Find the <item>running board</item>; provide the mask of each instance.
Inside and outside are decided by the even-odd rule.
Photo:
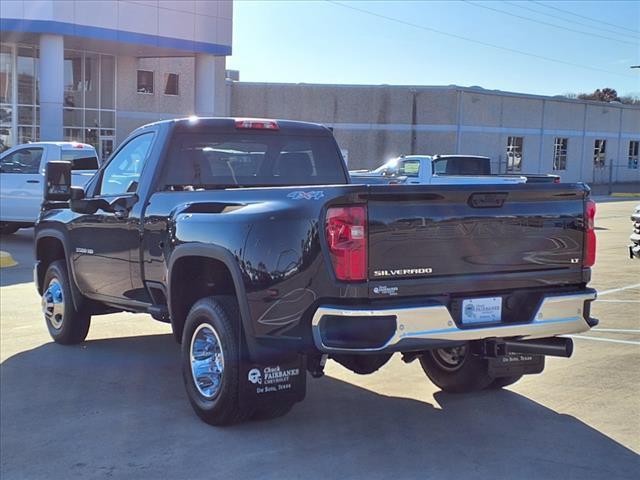
[[[147,308],[147,313],[153,317],[156,320],[166,323],[171,323],[171,322],[167,305],[152,305]]]

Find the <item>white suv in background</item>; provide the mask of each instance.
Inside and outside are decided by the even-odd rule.
[[[93,146],[74,142],[36,142],[17,146],[7,150],[0,155],[0,234],[12,234],[20,228],[32,226],[38,217],[43,197],[45,164],[50,161],[63,160],[72,161],[73,174],[72,183],[76,186],[84,186],[98,168],[99,164],[97,155]]]

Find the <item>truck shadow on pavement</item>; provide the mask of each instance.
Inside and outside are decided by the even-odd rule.
[[[307,400],[297,405],[289,415],[279,419],[216,429],[201,422],[193,413],[184,394],[179,364],[179,352],[171,335],[154,335],[89,341],[79,346],[65,347],[49,343],[9,358],[0,366],[1,408],[0,448],[2,480],[18,478],[223,478],[227,479],[352,478],[382,479],[439,478],[525,478],[546,479],[637,478],[640,458],[635,453],[573,417],[560,414],[507,389],[459,397],[437,392],[436,399],[441,408],[417,400],[385,396],[326,376],[318,381],[309,378]]]

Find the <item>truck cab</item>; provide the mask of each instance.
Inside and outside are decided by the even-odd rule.
[[[507,176],[491,175],[489,157],[484,157],[457,155],[404,155],[390,160],[381,166],[371,171],[354,171],[350,172],[352,180],[356,183],[394,183],[431,185],[509,184],[509,185],[526,183],[527,178],[519,176]]]
[[[70,161],[73,165],[72,181],[75,186],[84,186],[97,170],[99,163],[94,146],[76,142],[34,142],[27,144],[19,145],[7,150],[0,155],[0,233],[5,234],[13,233],[20,228],[32,226],[36,221],[39,214],[43,196],[44,173],[47,163],[54,161]]]

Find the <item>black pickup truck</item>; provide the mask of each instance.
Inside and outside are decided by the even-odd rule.
[[[70,186],[70,165],[60,161],[47,166],[45,199],[35,235],[35,279],[48,329],[56,343],[71,344],[85,340],[92,316],[119,311],[145,313],[170,324],[181,347],[183,377],[190,403],[202,420],[217,425],[282,415],[305,396],[307,373],[321,377],[327,357],[362,375],[376,371],[396,352],[407,362],[418,359],[429,379],[446,392],[463,392],[509,385],[525,374],[542,372],[545,355],[571,356],[572,340],[561,335],[586,331],[598,322],[589,315],[596,292],[587,287],[595,257],[594,204],[583,184],[399,186],[349,184],[346,167],[330,130],[320,125],[290,121],[200,118],[165,121],[138,128],[127,138],[84,189]]]

